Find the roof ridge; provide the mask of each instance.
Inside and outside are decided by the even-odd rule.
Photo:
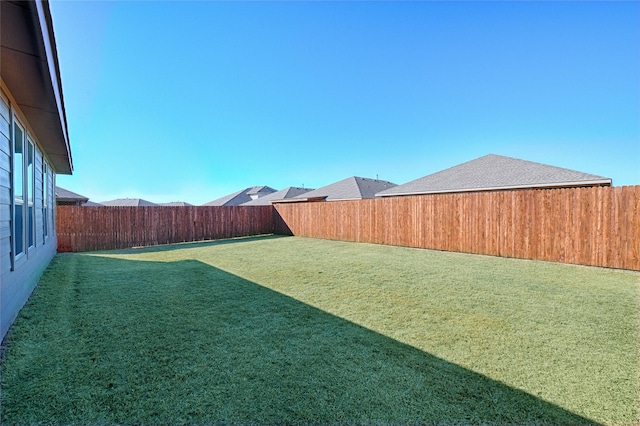
[[[284,189],[285,190],[286,190],[283,195],[283,198],[287,198],[287,195],[292,191],[293,187],[290,186]]]
[[[611,185],[611,179],[592,174],[548,164],[495,154],[487,155],[432,173],[397,187],[377,193],[378,196],[388,196],[432,193],[482,191],[507,189],[528,188],[604,185]]]
[[[354,184],[355,184],[356,190],[356,191],[362,199],[363,195],[364,196],[362,188],[360,184],[364,178],[356,176],[353,176],[350,178],[347,179],[352,179]]]
[[[592,176],[593,177],[603,179],[611,179],[606,177],[598,175],[564,167],[528,160],[512,157],[495,154],[489,154],[478,159],[490,156],[507,159],[510,160],[535,165],[546,168],[552,168],[560,171],[567,171],[584,175]]]

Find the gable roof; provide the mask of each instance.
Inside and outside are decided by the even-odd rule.
[[[274,192],[275,191],[273,188],[266,186],[255,186],[250,189],[247,193],[247,195],[265,194],[269,194]]]
[[[546,188],[604,185],[611,186],[611,179],[604,177],[549,165],[503,156],[490,154],[432,174],[378,193],[382,197],[391,196],[442,193],[534,188]]]
[[[207,206],[233,206],[240,205],[247,202],[252,200],[251,195],[259,194],[260,193],[265,195],[271,193],[276,192],[276,190],[270,187],[266,186],[254,186],[233,193],[215,200],[211,201],[202,205]]]
[[[256,205],[270,205],[272,201],[278,200],[289,199],[308,192],[312,191],[313,189],[304,188],[296,187],[289,187],[272,193],[254,200],[249,201],[241,205],[249,206]]]
[[[132,206],[136,207],[143,206],[159,206],[156,204],[143,199],[135,198],[122,198],[108,201],[100,202],[101,205],[106,206]]]
[[[60,187],[56,185],[55,190],[56,202],[78,202],[79,204],[83,204],[88,202],[89,198]]]
[[[104,205],[95,202],[89,201],[85,203],[84,202],[83,206],[88,207],[97,207],[102,206]]]
[[[159,203],[156,205],[161,206],[194,206],[191,204],[186,202],[176,201],[178,202]]]
[[[396,186],[396,184],[387,181],[360,177],[353,176],[348,178],[303,194],[293,198],[296,199],[303,199],[321,197],[326,197],[326,200],[341,200],[362,199],[375,198],[376,193]]]

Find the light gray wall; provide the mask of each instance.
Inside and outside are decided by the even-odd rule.
[[[9,270],[11,266],[10,261],[10,201],[11,194],[10,187],[11,153],[10,140],[9,107],[7,101],[0,95],[0,277],[4,275],[5,271]]]
[[[36,145],[35,159],[34,163],[35,175],[34,207],[35,211],[35,231],[34,246],[25,250],[25,255],[15,260],[12,266],[11,249],[11,199],[12,195],[11,188],[12,184],[11,173],[11,136],[12,112],[9,99],[0,92],[0,339],[4,338],[8,330],[38,282],[40,277],[55,254],[57,246],[57,240],[55,235],[54,208],[54,193],[55,175],[51,169],[48,173],[48,180],[49,194],[47,219],[42,216],[43,197],[42,176],[42,168],[44,159],[43,152],[33,134],[27,130]],[[43,237],[43,220],[48,222],[48,238]]]

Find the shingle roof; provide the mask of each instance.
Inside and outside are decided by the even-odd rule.
[[[137,207],[142,206],[159,206],[156,204],[142,199],[136,198],[123,198],[121,199],[117,199],[108,201],[100,202],[101,205],[106,206],[133,206]]]
[[[97,207],[102,206],[104,205],[95,202],[89,201],[85,203],[84,202],[83,206],[88,207]]]
[[[272,188],[267,186],[257,186],[250,188],[250,189],[247,193],[247,195],[264,194],[268,194],[272,193],[276,190]]]
[[[558,167],[494,154],[490,154],[438,172],[426,176],[396,187],[377,193],[378,196],[391,196],[436,193],[459,192],[549,187],[587,186],[596,185],[611,185],[611,179],[604,177]]]
[[[247,202],[253,199],[249,196],[261,193],[266,195],[277,191],[270,187],[266,186],[254,186],[233,193],[215,200],[211,201],[202,205],[207,206],[233,206],[240,205]]]
[[[191,204],[186,202],[176,201],[178,202],[159,203],[157,204],[160,206],[194,206]]]
[[[254,200],[249,201],[241,205],[249,206],[256,205],[270,205],[271,201],[278,200],[289,199],[308,192],[312,191],[313,189],[304,188],[296,187],[290,187],[274,192],[267,195]]]
[[[360,177],[353,176],[295,197],[293,198],[311,198],[315,197],[326,196],[326,200],[339,200],[360,199],[375,198],[376,193],[396,186],[396,184],[387,181]]]
[[[89,199],[89,198],[60,187],[56,185],[55,190],[56,199],[59,201],[78,201],[81,203],[86,203]]]

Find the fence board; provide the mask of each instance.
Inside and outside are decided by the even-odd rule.
[[[101,250],[273,233],[339,240],[364,242],[552,261],[588,265],[640,270],[640,186],[527,190],[455,194],[444,194],[349,201],[279,204],[274,206],[192,207],[93,207],[59,206],[56,214],[59,251],[78,251]]]
[[[633,269],[633,265],[640,264],[640,227],[634,222],[634,218],[640,215],[640,186],[636,186],[632,187],[629,187],[630,194],[629,195],[628,209],[629,209],[627,216],[628,220],[627,225],[627,233],[632,236],[628,241],[628,255],[626,261],[628,262],[625,269]]]
[[[636,270],[640,270],[640,186],[524,190],[474,193],[395,197],[369,200],[284,204],[275,204],[275,232],[318,238],[345,240],[494,255]]]
[[[272,233],[274,228],[274,209],[270,206],[235,206],[231,207],[203,206],[194,207],[190,206],[116,207],[94,207],[58,206],[56,218],[58,243],[58,252],[71,251],[76,252],[115,249],[132,247],[236,237]]]

